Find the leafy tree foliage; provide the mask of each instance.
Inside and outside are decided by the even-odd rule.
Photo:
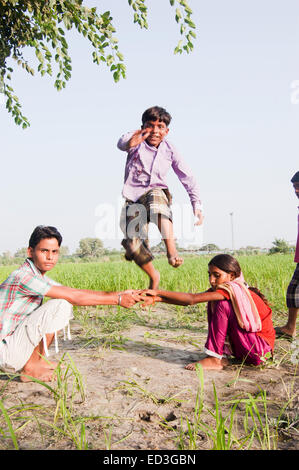
[[[19,249],[15,252],[14,257],[15,258],[20,258],[24,259],[27,258],[27,249],[28,248],[24,247]]]
[[[211,252],[216,251],[220,251],[220,248],[215,244],[212,243],[204,245],[198,250],[201,251],[206,251]]]
[[[289,246],[288,242],[282,239],[275,239],[274,242],[272,242],[273,247],[270,248],[269,253],[269,254],[280,253],[288,253],[291,251],[291,247]]]
[[[96,238],[84,238],[79,241],[79,248],[76,253],[80,258],[84,258],[88,260],[93,259],[95,259],[99,257],[103,254],[104,249],[103,247],[103,243],[100,239]]]
[[[112,17],[110,11],[98,13],[96,7],[90,8],[84,5],[84,0],[1,0],[0,5],[0,91],[6,96],[6,107],[8,111],[14,117],[15,123],[25,128],[30,125],[28,119],[21,113],[21,105],[11,85],[13,69],[7,62],[9,58],[13,59],[30,74],[34,75],[35,71],[32,65],[28,63],[23,54],[24,49],[29,47],[34,49],[38,64],[37,69],[41,76],[55,74],[54,86],[61,91],[71,77],[72,68],[66,35],[67,31],[74,28],[91,43],[93,49],[92,56],[93,63],[107,65],[112,73],[115,83],[126,76],[126,72],[123,56],[119,50]],[[186,0],[169,0],[171,6],[175,8],[175,19],[179,26],[182,37],[175,49],[174,53],[190,52],[193,48],[192,40],[196,37],[194,32],[195,26],[191,18],[192,12]],[[129,5],[134,11],[134,22],[142,28],[148,28],[146,0],[128,0]],[[57,69],[54,73],[53,66]]]

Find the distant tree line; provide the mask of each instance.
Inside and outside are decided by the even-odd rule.
[[[101,239],[88,237],[80,240],[78,249],[71,255],[67,246],[61,246],[59,262],[79,262],[108,261],[122,259],[124,251],[121,247],[118,249],[105,248]],[[251,246],[247,246],[234,251],[235,255],[268,253],[269,255],[278,254],[287,254],[295,251],[295,246],[290,245],[288,242],[282,239],[275,239],[272,243],[273,246],[269,249],[263,249],[259,247]],[[186,252],[192,254],[207,254],[225,252],[233,252],[228,248],[221,248],[212,243],[201,246],[191,246],[187,248],[181,248],[176,241],[177,249],[182,252]],[[0,257],[0,265],[9,265],[22,263],[27,256],[27,248],[24,247],[19,249],[13,254],[9,251],[4,251]],[[163,240],[151,249],[157,255],[166,253],[165,245]]]
[[[105,248],[103,242],[97,238],[84,238],[79,241],[79,246],[75,253],[70,254],[70,249],[66,246],[60,246],[60,253],[59,262],[89,262],[101,260],[103,261],[107,261],[114,257],[120,257],[122,251],[120,250]],[[13,255],[10,251],[4,251],[0,257],[0,265],[7,265],[18,264],[24,261],[27,256],[27,247],[19,248]]]

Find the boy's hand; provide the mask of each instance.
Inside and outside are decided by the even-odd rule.
[[[197,226],[202,224],[203,222],[204,217],[201,210],[200,209],[196,209],[194,212],[195,217],[199,218],[198,219],[195,223],[196,224],[193,224]]]
[[[128,149],[135,147],[142,143],[150,134],[150,129],[145,128],[145,129],[138,130],[134,132],[133,136],[131,138],[128,143]]]

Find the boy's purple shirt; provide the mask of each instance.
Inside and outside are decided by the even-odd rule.
[[[201,208],[201,203],[199,191],[199,187],[189,168],[183,160],[173,145],[169,143],[166,139],[163,139],[158,148],[149,145],[144,141],[136,147],[129,149],[125,169],[124,185],[122,194],[124,198],[128,199],[135,202],[146,192],[154,188],[168,188],[166,181],[166,176],[171,166],[185,188],[189,196],[194,211]],[[128,132],[119,139],[117,146],[121,151],[127,151],[126,145],[135,132]]]

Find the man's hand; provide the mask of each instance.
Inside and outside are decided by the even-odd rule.
[[[196,209],[194,212],[195,217],[199,218],[198,219],[195,223],[196,224],[193,224],[197,226],[202,224],[203,222],[204,217],[201,210],[200,209]]]
[[[127,145],[128,150],[129,149],[133,147],[135,147],[142,143],[150,134],[150,129],[146,129],[143,129],[135,131],[133,135],[129,141]]]
[[[123,307],[128,308],[133,307],[136,303],[144,300],[145,296],[141,294],[141,291],[132,290],[128,290],[119,293],[119,305]]]

